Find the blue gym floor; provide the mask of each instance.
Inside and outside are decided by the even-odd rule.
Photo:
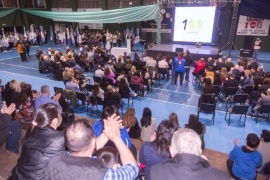
[[[148,92],[145,97],[140,100],[136,99],[134,101],[134,107],[136,110],[136,116],[139,121],[144,107],[148,107],[152,110],[152,114],[157,120],[157,124],[168,117],[171,112],[176,112],[178,116],[180,126],[183,128],[188,121],[189,114],[197,114],[197,105],[200,94],[198,87],[198,83],[192,82],[184,84],[183,88],[173,87],[171,80],[167,81],[161,79],[161,85],[154,87],[152,92]],[[239,138],[240,144],[244,144],[246,135],[249,133],[256,133],[259,137],[262,129],[266,129],[270,130],[270,122],[260,121],[256,124],[254,119],[247,116],[246,125],[244,128],[243,121],[239,121],[239,115],[231,115],[232,120],[229,127],[225,119],[224,121],[226,100],[222,103],[218,101],[214,127],[211,121],[211,116],[202,114],[200,116],[200,121],[206,125],[206,132],[205,137],[206,147],[212,149],[223,152],[229,153],[234,146],[233,142],[234,138]],[[40,74],[38,70],[38,62],[34,55],[37,48],[39,48],[46,52],[48,47],[65,52],[65,46],[45,45],[38,47],[32,47],[30,52],[32,57],[28,62],[21,62],[19,55],[16,50],[0,53],[0,77],[4,84],[13,79],[16,79],[20,82],[24,81],[31,84],[33,89],[40,90],[41,85],[48,84],[51,88],[51,96],[54,92],[53,87],[60,87],[64,88],[64,85],[62,81],[56,81],[52,80],[45,74]],[[99,107],[99,110],[91,110],[87,115],[85,106],[76,111],[76,113],[81,116],[90,117],[94,119],[99,119],[102,107]],[[261,51],[258,62],[263,64],[265,71],[270,71],[270,53],[262,52]],[[123,109],[124,113],[127,106],[127,100],[124,100],[125,102]],[[85,74],[88,78],[94,74],[89,72]],[[232,55],[237,54],[233,50]],[[94,82],[91,78],[91,84]],[[138,55],[142,55],[139,51]],[[233,58],[235,63],[236,58]],[[192,79],[192,74],[189,78]]]

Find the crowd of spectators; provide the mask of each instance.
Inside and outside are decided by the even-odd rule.
[[[230,179],[226,173],[210,166],[207,158],[201,155],[206,145],[204,138],[206,127],[201,123],[196,115],[191,114],[188,123],[184,128],[180,128],[178,116],[173,111],[168,118],[157,125],[150,108],[145,107],[139,122],[136,117],[135,108],[127,108],[121,119],[119,111],[123,102],[123,93],[129,96],[136,96],[138,92],[134,92],[129,84],[137,84],[142,93],[146,90],[150,90],[152,84],[161,76],[174,78],[174,85],[177,85],[177,79],[180,75],[180,87],[183,87],[183,81],[189,82],[189,73],[193,61],[189,52],[179,53],[174,57],[158,55],[155,59],[151,54],[141,59],[137,54],[133,61],[130,56],[125,54],[116,58],[109,51],[105,51],[101,48],[95,46],[90,48],[84,47],[80,49],[80,53],[68,48],[65,54],[49,48],[47,52],[37,51],[37,57],[40,62],[40,72],[45,73],[52,70],[53,75],[65,84],[65,90],[58,90],[52,97],[49,86],[43,85],[39,92],[31,89],[31,84],[14,80],[7,83],[5,87],[0,87],[2,108],[0,114],[1,124],[1,139],[0,144],[6,142],[6,149],[16,153],[20,153],[20,158],[11,173],[10,179],[64,179],[134,179],[139,176],[144,176],[148,179],[178,179],[182,177],[186,179]],[[223,59],[214,60],[210,57],[205,63],[203,58],[195,62],[193,74],[196,80],[202,82],[202,94],[210,94],[215,92],[213,86],[217,85],[222,94],[229,87],[238,87],[244,92],[246,87],[253,86],[253,90],[246,104],[252,104],[252,113],[263,105],[270,104],[270,72],[263,72],[263,67],[259,66],[254,57],[249,63],[244,59],[235,64],[228,57],[223,64]],[[230,154],[227,166],[232,176],[237,179],[255,179],[257,167],[260,173],[267,173],[269,158],[269,154],[266,149],[270,140],[269,131],[263,130],[260,140],[256,134],[249,134],[246,139],[246,146],[239,146],[238,140],[235,140],[235,147]],[[87,92],[86,80],[83,76],[83,71],[94,71],[94,77],[100,77],[100,82],[95,81],[91,91],[91,96],[100,98],[103,103],[103,110],[100,118],[92,126],[87,119],[76,120],[68,118],[65,113],[75,114],[72,109],[76,106],[75,96],[66,101],[66,93]],[[145,175],[140,173],[136,160],[136,149],[132,143],[131,138],[140,140],[144,142],[139,153],[140,168],[145,170]],[[21,128],[21,123],[28,123],[30,127],[22,143],[22,148],[19,152]],[[87,103],[91,100],[86,98]],[[85,95],[89,95],[89,91]]]

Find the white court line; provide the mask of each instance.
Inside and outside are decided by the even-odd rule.
[[[197,96],[201,96],[197,94],[188,93],[177,91],[170,90],[166,89],[158,88],[151,88],[154,89],[166,91],[177,93],[184,94],[192,95]]]
[[[197,106],[195,106],[184,104],[174,102],[168,101],[157,99],[145,97],[143,98],[157,101],[169,103],[179,105],[190,107],[195,108],[197,108]],[[216,110],[217,112],[226,113],[225,111]]]
[[[0,61],[7,60],[15,58],[19,58],[21,56],[16,56],[14,57],[2,59],[0,59]],[[37,53],[32,53],[29,55],[33,55]]]
[[[6,63],[0,62],[0,64],[10,65],[11,66],[20,67],[28,69],[38,70],[40,69],[34,68],[32,68],[23,66],[10,64]]]
[[[0,72],[3,72],[12,74],[24,76],[33,78],[38,79],[46,80],[47,81],[60,82],[60,81],[51,80],[49,79],[43,78],[32,76],[26,75],[24,74],[14,73],[7,71],[0,70]]]

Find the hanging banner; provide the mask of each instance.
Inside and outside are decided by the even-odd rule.
[[[239,20],[237,31],[237,35],[252,36],[268,36],[269,27],[270,23],[270,20],[260,18],[256,18],[247,16],[244,16],[240,15]]]
[[[161,33],[171,33],[172,31],[172,22],[173,8],[162,8],[160,12],[161,22]],[[142,32],[157,32],[157,20],[148,20],[150,21],[146,21],[142,22]]]

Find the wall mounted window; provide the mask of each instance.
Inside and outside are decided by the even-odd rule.
[[[100,8],[102,7],[101,2],[101,0],[78,0],[78,6],[80,9],[87,8]]]
[[[71,0],[51,0],[52,4],[52,8],[72,8],[71,4]]]
[[[9,8],[18,8],[18,4],[17,0],[0,0],[0,7]]]
[[[116,9],[125,8],[139,6],[139,0],[109,0],[108,3],[108,9]]]

